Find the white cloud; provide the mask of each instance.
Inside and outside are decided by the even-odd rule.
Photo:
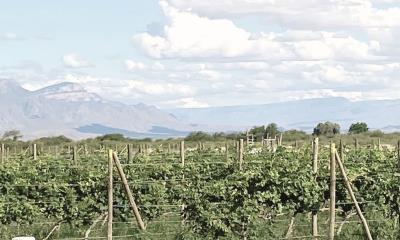
[[[308,30],[298,31],[289,30],[281,33],[261,33],[254,35],[241,28],[237,27],[232,21],[225,19],[210,19],[206,17],[201,17],[192,12],[179,10],[169,5],[166,1],[161,1],[161,5],[168,20],[168,24],[164,28],[164,36],[154,36],[147,33],[141,33],[134,36],[134,41],[138,47],[150,57],[161,59],[175,58],[204,59],[211,61],[233,59],[237,60],[256,61],[296,60],[347,59],[368,60],[376,58],[373,54],[379,50],[379,42],[364,43],[347,34],[339,34],[332,32],[317,32]]]
[[[160,71],[165,70],[165,66],[159,62],[156,62],[150,65],[144,64],[144,63],[128,59],[128,60],[125,61],[125,66],[128,71],[147,70]]]
[[[4,40],[8,40],[12,41],[13,40],[17,40],[19,39],[16,33],[10,32],[6,32],[4,33],[0,33],[0,39]]]
[[[334,97],[341,96],[353,100],[400,98],[400,46],[397,42],[400,37],[400,2],[396,0],[256,0],[161,0],[160,5],[165,15],[165,22],[150,26],[149,31],[133,35],[133,43],[145,56],[120,56],[113,59],[115,70],[107,69],[108,76],[100,69],[80,69],[81,74],[71,74],[75,69],[64,68],[53,73],[19,69],[0,68],[0,75],[17,79],[31,89],[37,88],[45,82],[49,84],[62,81],[69,81],[81,83],[88,89],[110,99],[132,103],[143,102],[165,107],[202,107],[210,105],[225,105],[262,103],[320,97]],[[63,62],[71,68],[80,68],[92,66],[87,60],[75,53],[64,55]],[[19,39],[18,35],[9,33],[7,39]],[[122,64],[126,72],[116,68]],[[4,39],[5,35],[0,33],[0,38]]]
[[[197,100],[192,97],[188,98],[182,98],[177,100],[169,101],[162,103],[166,106],[172,107],[191,108],[202,108],[209,107],[209,104]]]
[[[333,0],[329,1],[323,0],[303,0],[299,1],[293,0],[218,0],[219,1],[209,0],[198,1],[196,0],[165,0],[172,6],[181,10],[195,12],[204,16],[217,17],[230,17],[252,15],[259,15],[265,18],[269,22],[276,23],[293,28],[308,29],[317,28],[321,29],[345,27],[388,27],[399,26],[400,22],[400,5],[383,8],[376,7],[382,3],[400,3],[396,0]]]
[[[64,55],[62,59],[65,66],[72,68],[82,68],[89,67],[93,66],[93,65],[89,63],[86,59],[79,55],[75,53],[70,53],[65,55]]]
[[[195,94],[195,90],[189,86],[181,84],[167,83],[149,83],[142,81],[132,80],[128,80],[124,82],[128,85],[125,87],[131,91],[135,91],[143,94],[154,95],[176,95],[191,96]]]

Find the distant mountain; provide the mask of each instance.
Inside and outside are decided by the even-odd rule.
[[[260,105],[234,106],[184,109],[173,109],[169,110],[178,120],[187,123],[192,123],[214,125],[222,124],[227,125],[245,126],[249,127],[257,125],[262,125],[274,122],[285,129],[298,129],[311,132],[314,127],[317,123],[327,121],[337,122],[342,126],[342,130],[347,130],[351,123],[361,121],[367,122],[370,127],[374,129],[380,129],[386,131],[400,131],[400,100],[368,101],[363,101],[353,102],[343,98],[324,98],[322,99],[312,99]]]
[[[120,133],[130,137],[140,138],[144,137],[161,138],[184,136],[190,132],[199,130],[212,132],[219,131],[241,131],[256,125],[262,125],[274,122],[284,129],[298,129],[311,132],[315,125],[320,122],[329,121],[338,122],[345,131],[352,122],[365,121],[372,129],[379,129],[389,132],[400,131],[400,100],[350,102],[344,98],[334,98],[312,99],[260,105],[236,106],[202,108],[161,110],[153,106],[143,104],[131,105],[105,100],[98,95],[87,91],[79,84],[65,82],[40,89],[36,91],[29,91],[23,88],[13,81],[0,79],[0,134],[6,130],[17,129],[21,131],[26,139],[47,136],[64,135],[71,138],[79,138],[90,137],[110,133]]]
[[[186,134],[192,128],[188,125],[181,124],[175,117],[168,113],[160,110],[153,106],[149,106],[144,104],[130,105],[105,100],[93,93],[86,91],[83,87],[78,84],[72,83],[62,83],[44,88],[36,91],[27,91],[13,81],[0,79],[0,133],[12,129],[16,129],[21,130],[24,136],[29,139],[35,137],[57,135],[62,134],[69,137],[76,138],[88,137],[111,132],[119,132],[131,137],[162,137],[181,136]]]

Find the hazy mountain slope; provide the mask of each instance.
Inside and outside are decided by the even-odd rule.
[[[239,106],[220,107],[191,109],[176,109],[168,110],[179,120],[188,123],[213,124],[240,125],[252,126],[266,124],[272,122],[276,122],[281,126],[288,129],[295,128],[310,131],[318,122],[325,121],[333,121],[342,124],[342,129],[346,129],[351,123],[358,121],[365,121],[373,128],[388,130],[388,126],[396,126],[400,125],[400,100],[350,102],[344,98],[326,98],[324,99],[313,99],[261,105]]]
[[[139,133],[152,135],[154,127],[158,127],[171,128],[181,130],[185,130],[185,125],[179,123],[173,116],[154,107],[142,104],[130,106],[120,103],[107,101],[95,94],[87,92],[83,87],[77,84],[69,83],[63,83],[44,88],[33,92],[27,91],[14,82],[9,80],[0,80],[0,132],[12,129],[20,129],[27,138],[42,136],[62,134],[75,138],[89,136],[96,134],[102,134],[97,131],[92,134],[89,132],[82,132],[78,129],[85,126],[96,124],[109,128],[116,128]]]
[[[31,92],[24,89],[13,81],[0,79],[0,133],[12,129],[20,129],[26,138],[56,135],[62,134],[74,138],[90,137],[111,132],[117,132],[133,137],[162,137],[181,136],[191,131],[197,130],[210,131],[222,131],[243,130],[252,126],[276,122],[282,127],[288,129],[299,129],[310,131],[318,122],[327,121],[334,121],[342,125],[342,129],[347,129],[350,124],[357,121],[366,121],[370,127],[390,131],[400,131],[400,100],[351,102],[343,98],[335,98],[315,99],[260,105],[219,107],[192,109],[175,109],[163,111],[153,106],[141,104],[131,106],[121,103],[108,101],[93,93],[88,92],[81,85],[70,83],[62,83]]]

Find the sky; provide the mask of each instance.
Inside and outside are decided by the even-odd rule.
[[[344,97],[352,101],[400,98],[400,0],[187,0],[84,0],[52,1],[0,0],[0,78],[14,79],[30,91],[61,82],[75,82],[107,99],[131,104],[142,103],[154,105],[161,108],[194,107],[258,104],[324,97]]]

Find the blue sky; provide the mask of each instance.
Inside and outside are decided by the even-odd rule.
[[[130,42],[131,36],[136,33],[147,30],[147,25],[153,22],[163,21],[163,16],[157,2],[152,0],[144,1],[118,1],[118,5],[112,1],[96,1],[92,0],[84,1],[73,0],[69,1],[52,1],[48,0],[38,1],[27,1],[18,0],[14,1],[1,1],[0,28],[3,33],[13,33],[17,35],[17,41],[1,42],[0,49],[2,56],[0,60],[2,65],[16,65],[22,61],[33,61],[42,65],[46,69],[61,67],[61,56],[69,52],[77,52],[94,61],[103,68],[111,68],[107,71],[113,72],[109,62],[112,57],[126,58],[137,55]],[[94,72],[103,73],[101,69],[89,69]]]
[[[263,103],[321,97],[345,97],[354,101],[374,99],[400,99],[399,62],[400,47],[397,43],[400,33],[400,3],[394,0],[349,0],[339,1],[305,0],[301,1],[285,0],[278,1],[228,0],[212,1],[178,0],[73,1],[28,1],[16,0],[10,1],[0,0],[0,78],[12,78],[30,90],[65,81],[76,82],[107,99],[122,101],[132,104],[142,102],[163,108],[182,107],[198,107]]]

